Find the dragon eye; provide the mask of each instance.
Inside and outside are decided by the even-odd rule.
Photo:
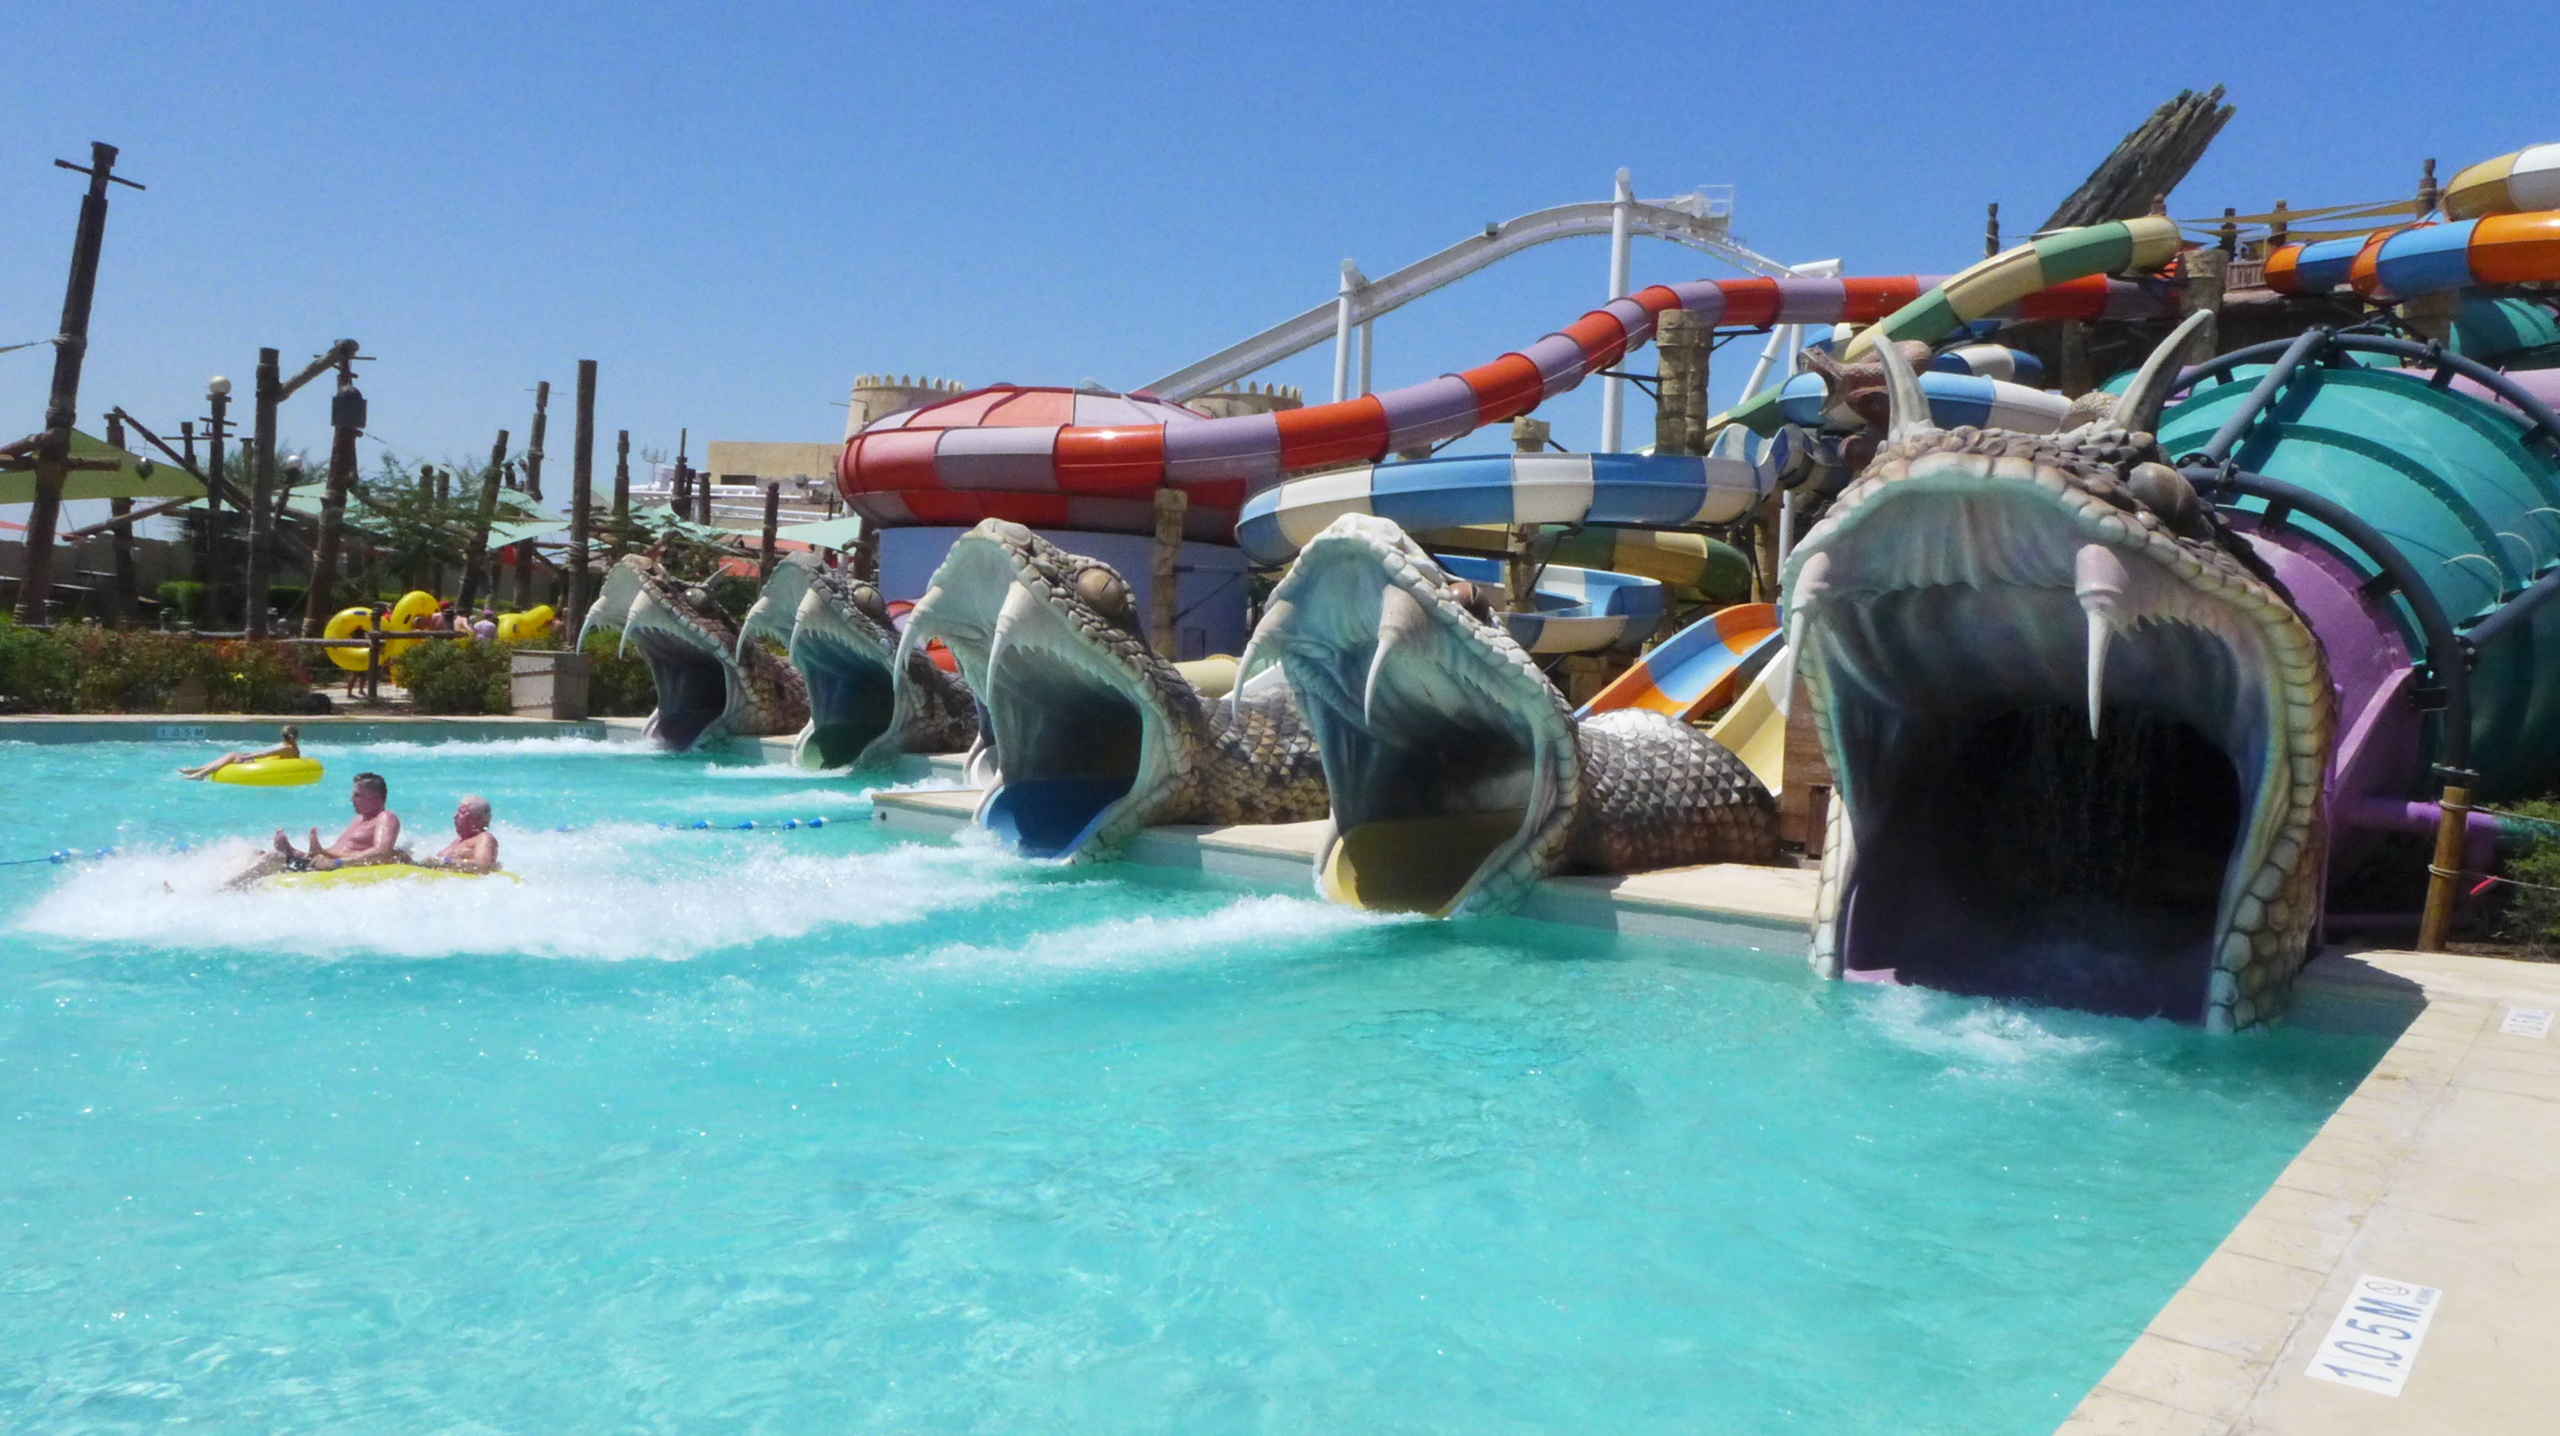
[[[1129,614],[1130,600],[1126,583],[1118,574],[1107,568],[1098,566],[1082,571],[1075,580],[1075,590],[1079,600],[1102,617],[1114,621],[1125,620]]]

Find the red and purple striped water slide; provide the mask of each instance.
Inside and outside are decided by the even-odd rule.
[[[1011,417],[987,411],[986,395],[1004,396],[1011,386],[979,391],[883,420],[849,439],[839,462],[839,488],[851,510],[879,526],[969,525],[994,517],[1037,528],[1130,533],[1153,532],[1153,492],[1168,485],[1188,494],[1187,537],[1232,544],[1237,511],[1248,496],[1290,475],[1427,449],[1528,412],[1651,339],[1660,313],[1681,308],[1714,327],[1764,330],[1787,324],[1877,323],[1935,291],[1939,276],[1878,278],[1751,278],[1652,286],[1587,313],[1568,327],[1484,365],[1400,389],[1278,413],[1212,419],[1147,396],[1076,395],[1146,407],[1137,422],[1077,423],[1070,414],[1025,410]],[[2016,321],[2123,317],[2161,313],[2163,292],[2157,283],[2092,275],[2065,281],[2028,295],[1996,316]],[[1066,395],[1072,390],[1019,390],[1018,394]]]

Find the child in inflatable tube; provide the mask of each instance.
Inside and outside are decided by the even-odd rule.
[[[279,744],[263,750],[229,752],[208,763],[177,769],[180,775],[193,780],[204,780],[231,765],[273,758],[300,759],[298,725],[286,725],[281,731]]]

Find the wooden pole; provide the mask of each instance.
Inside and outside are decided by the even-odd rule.
[[[1156,652],[1167,659],[1178,658],[1178,603],[1179,561],[1187,511],[1187,493],[1168,484],[1155,490],[1150,582],[1150,632]]]
[[[594,447],[594,417],[598,364],[594,359],[579,360],[576,392],[566,633],[580,632],[589,600],[591,578],[589,574]]]
[[[1659,380],[1656,410],[1656,453],[1664,455],[1695,455],[1703,453],[1708,365],[1708,332],[1693,313],[1672,308],[1658,316],[1656,338]]]
[[[119,625],[130,626],[138,619],[139,599],[134,546],[134,505],[131,496],[111,498],[111,545],[114,569],[113,616]],[[111,412],[106,423],[106,441],[113,449],[126,450],[127,438],[120,417]]]
[[[612,533],[609,547],[610,555],[618,561],[628,547],[630,514],[630,431],[618,431],[612,506]]]
[[[110,182],[143,188],[111,173],[119,151],[115,146],[92,142],[92,164],[86,168],[58,159],[56,165],[91,177],[82,203],[55,349],[55,363],[42,434],[36,447],[34,493],[24,541],[25,560],[16,607],[17,621],[30,624],[42,622],[52,580],[53,541],[69,467],[69,442],[77,416],[77,402],[108,206],[107,189]]]
[[[281,377],[279,350],[262,347],[257,372],[253,439],[252,528],[248,549],[244,603],[245,628],[250,638],[268,637],[268,587],[277,520],[285,506],[288,490],[277,483],[277,410],[281,402],[313,378],[337,364],[341,354],[353,356],[358,348],[354,340],[342,340],[288,380]]]
[[[1983,257],[1988,258],[1996,256],[2000,251],[2001,232],[1998,203],[1993,202],[1988,205]]]
[[[280,353],[274,348],[260,348],[256,371],[252,444],[251,523],[244,574],[244,628],[249,637],[262,640],[268,636],[269,551],[274,527],[274,515],[269,503],[276,479],[277,408],[281,398]]]
[[[760,579],[770,579],[778,558],[779,482],[769,482],[765,485],[760,563]]]
[[[481,587],[488,565],[488,538],[495,514],[509,436],[508,431],[500,430],[492,447],[489,463],[484,475],[477,515],[466,556],[457,608],[468,615],[481,594]],[[489,593],[494,594],[494,579],[489,582]]]
[[[230,399],[230,381],[218,376],[209,384],[207,397],[211,410],[207,423],[207,450],[205,474],[209,480],[206,517],[207,533],[207,563],[203,576],[202,619],[220,627],[227,611],[222,602],[222,578],[226,556],[221,542],[223,523],[221,501],[228,479],[225,441],[231,424],[226,415]]]
[[[2462,871],[2468,814],[2471,810],[2469,787],[2449,785],[2442,789],[2439,801],[2440,815],[2417,946],[2418,951],[2442,951],[2449,934]]]
[[[323,494],[302,637],[321,637],[334,608],[332,595],[341,561],[344,509],[357,471],[357,437],[368,424],[364,397],[354,384],[353,354],[341,350],[338,362],[338,385],[332,401],[332,447]]]
[[[541,475],[545,454],[544,448],[547,430],[547,406],[550,390],[548,381],[537,381],[535,405],[529,436],[529,445],[523,461],[524,492],[537,502],[542,498]]]

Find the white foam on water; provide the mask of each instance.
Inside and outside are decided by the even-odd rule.
[[[1960,998],[1913,987],[1892,986],[1872,989],[1856,1009],[1861,1020],[1891,1043],[1913,1052],[1950,1061],[1950,1071],[2002,1072],[2093,1056],[2113,1051],[2118,1045],[2101,1036],[2064,1030],[2066,1026],[2084,1026],[2100,1020],[2081,1015],[2024,1008],[1986,999]]]
[[[234,892],[221,885],[256,853],[246,842],[186,853],[130,852],[79,866],[20,919],[24,931],[80,941],[128,943],[188,952],[222,949],[322,958],[499,955],[592,960],[672,960],[835,928],[888,926],[991,900],[1020,887],[1021,866],[979,850],[918,844],[847,855],[794,854],[780,845],[747,853],[705,854],[694,837],[678,840],[655,828],[615,823],[565,834],[501,831],[505,864],[524,881],[425,879],[351,888],[256,888]]]
[[[1207,960],[1289,954],[1306,943],[1366,929],[1415,920],[1409,915],[1364,912],[1311,898],[1263,895],[1239,898],[1207,913],[1116,919],[1032,937],[1020,945],[1004,947],[964,943],[947,945],[917,956],[910,965],[919,970],[949,972],[1070,973],[1132,971],[1191,965]]]
[[[496,739],[483,741],[420,742],[403,740],[383,740],[349,744],[331,743],[325,733],[304,738],[305,755],[324,761],[371,763],[378,760],[483,761],[490,757],[551,756],[626,758],[660,758],[670,756],[650,744],[568,736]]]

